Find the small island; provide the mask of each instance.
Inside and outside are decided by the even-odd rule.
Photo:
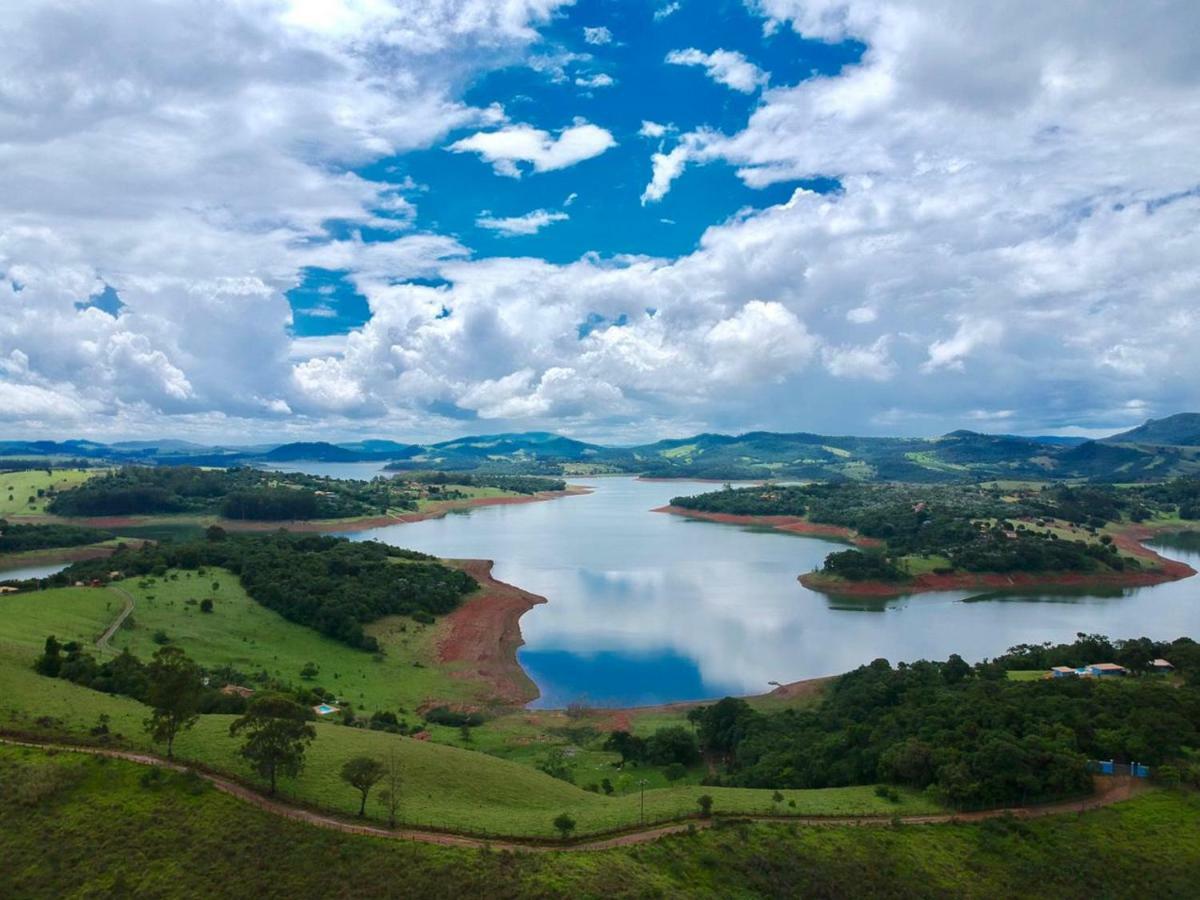
[[[1196,574],[1189,566],[1163,558],[1140,542],[1157,533],[1187,530],[1200,524],[1200,479],[1179,479],[1162,484],[1132,487],[994,482],[970,485],[860,484],[761,485],[675,498],[660,511],[734,524],[758,524],[792,532],[828,537],[857,545],[828,555],[820,569],[799,576],[801,583],[813,590],[840,595],[885,596],[954,589],[997,589],[1038,586],[1118,587],[1155,584]]]

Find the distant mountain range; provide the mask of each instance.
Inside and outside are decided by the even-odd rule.
[[[1184,475],[1200,475],[1200,414],[1182,413],[1095,441],[1052,436],[1028,437],[957,431],[935,438],[893,438],[834,436],[805,433],[752,432],[740,435],[704,434],[630,447],[608,447],[544,432],[481,435],[428,444],[405,444],[387,440],[366,440],[346,443],[306,442],[259,446],[206,446],[179,440],[124,442],[107,445],[90,441],[0,441],[0,469],[6,460],[79,460],[157,465],[283,465],[298,461],[386,463],[393,470],[499,471],[530,474],[590,474],[626,472],[655,477],[734,479],[838,479],[934,482],[998,479],[1084,479],[1108,481],[1149,481]]]

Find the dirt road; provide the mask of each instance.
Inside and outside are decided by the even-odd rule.
[[[70,752],[112,758],[183,773],[192,772],[220,791],[276,816],[343,833],[467,848],[487,848],[531,852],[567,852],[598,851],[651,842],[672,834],[712,827],[720,818],[693,818],[676,823],[566,844],[526,842],[515,840],[493,840],[426,830],[403,828],[392,829],[360,823],[294,806],[276,798],[269,797],[233,780],[150,754],[106,748],[57,744],[46,742],[0,737],[0,744],[59,752]],[[1029,818],[1082,812],[1103,807],[1129,799],[1148,787],[1141,779],[1125,778],[1097,778],[1098,793],[1080,800],[964,813],[891,817],[884,816],[834,817],[796,816],[733,816],[740,821],[784,822],[807,827],[883,827],[898,822],[905,825],[923,825],[974,822],[1007,816]]]

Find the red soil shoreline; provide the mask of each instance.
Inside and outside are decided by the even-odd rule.
[[[1084,573],[957,573],[945,575],[927,573],[905,582],[864,581],[856,582],[830,579],[820,573],[804,573],[797,580],[811,590],[834,595],[858,597],[889,597],[950,590],[997,590],[1040,587],[1127,587],[1150,586],[1193,576],[1197,573],[1191,566],[1162,556],[1142,543],[1164,530],[1142,525],[1129,525],[1112,534],[1118,548],[1152,565],[1154,569],[1129,572],[1092,574]],[[729,524],[765,526],[786,532],[844,540],[862,546],[879,546],[879,541],[864,537],[845,527],[813,523],[799,517],[738,515],[693,510],[672,506],[665,506],[652,511]]]
[[[438,658],[441,663],[462,665],[452,676],[483,681],[494,691],[495,697],[505,703],[522,706],[538,698],[541,694],[517,660],[517,651],[524,643],[519,624],[520,617],[536,605],[547,602],[545,598],[500,581],[492,576],[493,560],[451,560],[450,562],[469,574],[479,582],[482,590],[438,623],[443,632],[437,643]]]
[[[879,541],[864,537],[846,527],[827,524],[814,523],[800,517],[779,515],[769,516],[741,515],[694,510],[672,505],[668,505],[651,510],[654,512],[663,513],[718,523],[769,527],[774,529],[791,533],[842,540],[860,546],[877,546]]]
[[[51,549],[6,557],[0,554],[0,569],[6,568],[13,569],[74,562],[102,558],[112,555],[115,551],[116,547],[103,547],[85,546],[72,548]],[[0,580],[5,576],[0,572]]]
[[[1197,574],[1192,567],[1184,563],[1166,558],[1142,543],[1165,529],[1130,524],[1113,533],[1114,544],[1120,549],[1152,565],[1154,569],[1125,572],[1093,573],[1070,572],[1048,573],[958,573],[943,575],[928,573],[902,583],[875,581],[853,582],[829,579],[819,573],[807,573],[798,577],[799,582],[809,589],[832,595],[855,597],[888,597],[949,590],[1002,590],[1022,588],[1070,587],[1075,588],[1121,588],[1150,586],[1191,577]]]

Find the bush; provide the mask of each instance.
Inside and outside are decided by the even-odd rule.
[[[668,781],[677,781],[682,778],[687,774],[687,768],[678,762],[674,762],[665,767],[664,774]]]
[[[557,816],[553,821],[553,826],[559,832],[561,839],[566,840],[576,828],[576,822],[568,813],[564,812]]]

